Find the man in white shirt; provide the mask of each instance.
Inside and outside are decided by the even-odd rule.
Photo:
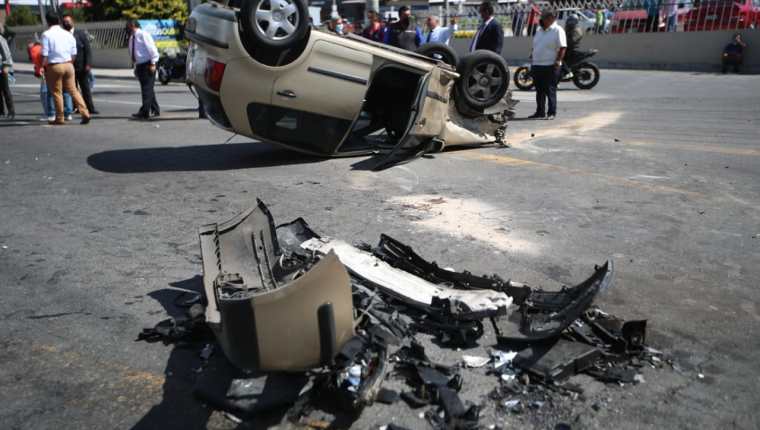
[[[77,53],[76,46],[76,40],[72,34],[59,26],[59,19],[57,15],[50,14],[46,18],[50,28],[42,34],[42,54],[45,77],[49,92],[53,94],[55,109],[55,120],[49,123],[55,125],[64,125],[64,107],[63,90],[71,95],[72,99],[82,118],[80,124],[86,124],[90,122],[91,117],[84,101],[76,87],[73,61]]]
[[[450,25],[447,27],[441,27],[437,16],[430,15],[426,21],[426,25],[429,31],[423,36],[423,44],[434,43],[440,43],[448,45],[454,33],[458,30],[458,27],[455,16],[450,19]]]
[[[139,111],[131,116],[136,119],[148,119],[151,115],[160,116],[160,110],[155,95],[154,88],[156,67],[159,57],[158,51],[151,35],[140,28],[140,23],[136,20],[129,20],[127,23],[127,29],[130,34],[128,46],[132,62],[134,66],[134,74],[138,78],[141,88],[142,105]]]
[[[528,118],[534,119],[541,118],[554,119],[556,115],[556,90],[560,72],[567,45],[565,31],[555,23],[556,17],[554,11],[544,11],[541,16],[538,28],[534,36],[531,57],[532,64],[531,71],[536,89],[536,98],[537,108],[535,113]],[[548,112],[546,108],[546,102],[548,98]]]

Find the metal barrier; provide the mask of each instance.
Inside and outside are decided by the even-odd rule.
[[[93,49],[118,49],[127,47],[128,37],[125,28],[126,21],[107,21],[105,22],[95,22],[78,24],[77,28],[85,29],[89,33],[91,44]],[[46,29],[39,25],[32,26],[23,26],[9,27],[9,29],[14,35],[11,49],[17,52],[26,52],[27,44],[34,41],[39,41],[42,34]]]
[[[532,36],[537,28],[541,10],[551,8],[557,12],[558,23],[563,26],[568,17],[575,16],[578,20],[578,27],[585,33],[607,34],[645,32],[708,31],[757,29],[760,25],[760,0],[601,0],[597,1],[585,0],[558,0],[551,3],[542,1],[527,4],[519,3],[494,5],[496,20],[502,24],[506,36]],[[480,21],[477,4],[460,4],[449,9],[450,15],[459,17],[459,28],[458,37],[470,37],[478,28]],[[445,14],[443,8],[434,6],[430,10],[441,15]]]

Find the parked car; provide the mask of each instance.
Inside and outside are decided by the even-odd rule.
[[[457,60],[451,48],[440,46],[440,53],[426,45],[426,54],[439,58],[452,58],[450,64],[416,53],[373,42],[355,35],[338,36],[309,27],[306,0],[242,0],[238,9],[225,2],[209,2],[195,7],[184,31],[191,42],[188,54],[187,78],[195,88],[212,123],[224,129],[306,153],[328,156],[368,154],[390,146],[390,153],[422,153],[456,145],[478,145],[500,141],[513,104],[508,97],[509,72],[503,57],[491,52],[478,50]]]
[[[684,21],[684,31],[727,30],[753,28],[758,28],[760,25],[760,0],[703,0],[695,5],[685,16]]]

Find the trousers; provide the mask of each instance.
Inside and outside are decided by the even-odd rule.
[[[537,106],[536,113],[540,115],[556,115],[556,96],[557,84],[559,77],[559,70],[552,65],[548,66],[542,66],[534,65],[531,69],[536,90],[536,102]],[[548,111],[546,110],[547,99],[548,101]]]
[[[91,88],[91,84],[89,78],[89,72],[83,69],[81,70],[75,70],[75,78],[77,83],[83,99],[89,111],[91,112],[95,110],[92,98]]]
[[[45,69],[45,76],[49,91],[53,94],[56,116],[55,122],[59,124],[64,123],[64,104],[63,91],[68,92],[71,96],[75,107],[79,110],[80,114],[83,118],[90,118],[88,109],[76,87],[75,80],[75,73],[72,63],[61,63],[49,65]]]
[[[142,105],[138,113],[139,115],[147,116],[151,113],[160,114],[160,109],[157,102],[154,90],[155,78],[155,73],[150,71],[150,64],[146,62],[135,66],[135,75],[140,83],[141,91]]]
[[[8,114],[15,114],[15,109],[12,94],[10,88],[9,82],[9,78],[10,68],[6,67],[7,74],[2,72],[2,67],[5,67],[0,64],[0,114],[4,114],[6,109]]]

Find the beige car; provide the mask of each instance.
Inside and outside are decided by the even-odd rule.
[[[395,154],[419,154],[455,145],[478,145],[500,142],[514,104],[508,91],[509,71],[502,57],[487,51],[476,51],[458,60],[448,46],[426,45],[416,53],[373,42],[354,35],[341,36],[311,28],[305,0],[229,0],[202,4],[194,9],[186,25],[185,36],[192,42],[188,53],[187,74],[210,120],[217,126],[258,140],[272,142],[302,152],[325,156],[348,156],[383,151]]]

